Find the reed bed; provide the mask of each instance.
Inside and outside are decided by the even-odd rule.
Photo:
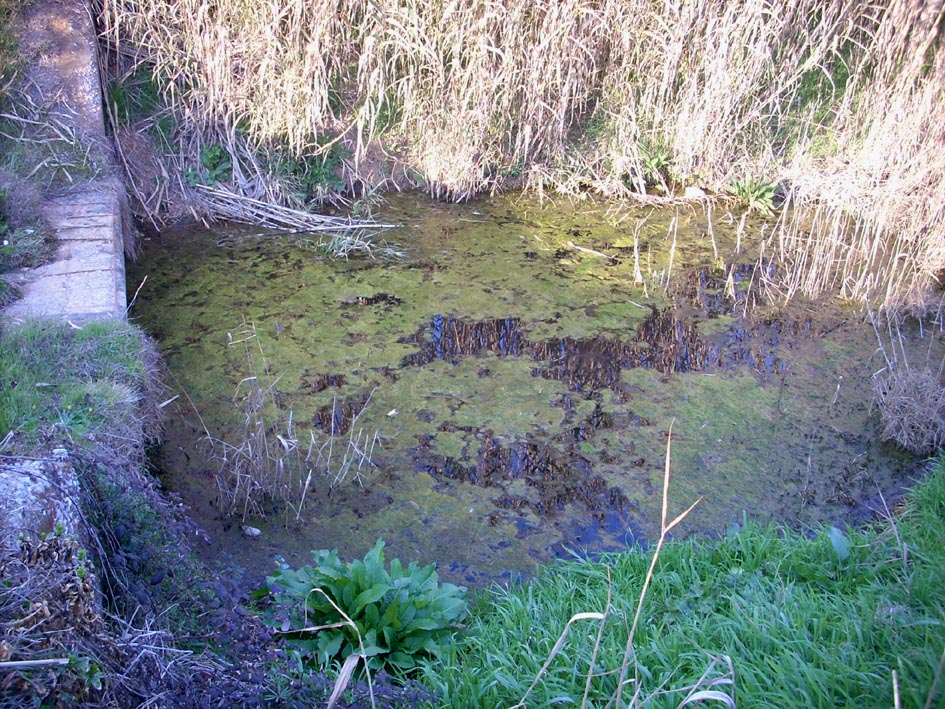
[[[694,184],[716,194],[746,177],[778,184],[786,203],[775,230],[764,239],[767,255],[777,254],[784,264],[767,286],[778,297],[827,292],[889,304],[918,302],[944,264],[945,138],[938,126],[945,111],[945,55],[938,51],[945,12],[942,4],[903,0],[857,1],[677,0],[658,4],[647,0],[475,0],[429,3],[418,0],[343,0],[331,3],[303,1],[101,0],[102,37],[126,66],[145,66],[157,78],[179,128],[180,154],[195,156],[198,146],[221,145],[231,154],[233,192],[284,202],[291,190],[280,186],[277,153],[310,162],[336,155],[334,174],[352,190],[413,183],[452,200],[514,185],[574,193],[589,188],[607,195],[652,199],[654,183],[672,191]]]

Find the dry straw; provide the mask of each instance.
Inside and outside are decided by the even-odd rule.
[[[417,0],[268,0],[250,3],[239,0],[103,0],[102,26],[117,65],[144,64],[158,77],[179,127],[179,156],[195,156],[203,145],[223,145],[231,154],[233,191],[259,199],[285,200],[288,192],[271,166],[276,147],[298,158],[346,153],[341,172],[350,186],[424,185],[434,195],[460,198],[512,184],[528,184],[540,191],[593,189],[611,195],[643,195],[651,165],[663,165],[677,182],[698,183],[714,193],[746,175],[781,184],[790,207],[764,243],[785,265],[767,287],[782,297],[830,291],[889,304],[916,301],[945,262],[945,136],[939,127],[945,111],[945,55],[938,51],[945,14],[942,2],[831,0],[677,0],[657,4],[646,0],[450,0],[434,3]]]
[[[869,311],[878,344],[877,353],[881,353],[884,365],[873,375],[873,401],[879,413],[882,438],[918,455],[930,455],[945,445],[945,356],[932,348],[940,337],[943,325],[940,311],[937,318],[929,318],[929,327],[935,330],[924,333],[925,326],[918,332],[904,332],[920,328],[893,313],[879,315]],[[928,349],[924,358],[920,356],[918,361],[909,361],[905,344],[907,340],[921,340],[924,336],[928,341]]]

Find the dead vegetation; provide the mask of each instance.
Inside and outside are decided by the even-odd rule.
[[[372,457],[380,442],[379,431],[371,433],[357,423],[361,414],[370,402],[370,397],[348,416],[343,431],[336,428],[335,417],[344,415],[337,402],[333,403],[330,428],[325,431],[297,430],[292,410],[282,407],[277,387],[279,377],[272,374],[254,325],[244,321],[229,337],[229,346],[241,353],[248,374],[239,383],[233,397],[234,405],[241,415],[241,423],[235,436],[224,438],[214,435],[205,427],[202,440],[216,469],[214,474],[219,509],[224,516],[238,516],[244,521],[252,517],[264,517],[273,504],[280,508],[286,523],[300,520],[306,503],[312,496],[344,484],[363,484],[362,476],[374,469]]]
[[[881,316],[870,312],[878,343],[877,352],[882,355],[884,366],[875,373],[873,379],[873,399],[879,413],[882,438],[918,455],[932,455],[945,444],[945,357],[941,351],[943,326],[940,312],[934,313],[922,320],[906,319],[894,313],[887,313]],[[911,361],[906,352],[906,344],[908,340],[927,341],[926,357],[921,361]]]
[[[140,195],[150,214],[162,214],[161,202],[186,187],[179,176],[189,167],[226,183],[233,193],[283,204],[324,200],[340,193],[414,185],[453,199],[517,184],[570,194],[588,188],[607,195],[653,199],[652,186],[699,185],[718,194],[740,179],[779,183],[788,207],[765,242],[766,253],[785,263],[768,290],[781,297],[839,291],[846,297],[888,304],[919,301],[945,263],[942,222],[945,190],[945,136],[936,128],[945,107],[945,55],[938,51],[945,8],[900,0],[873,3],[796,0],[774,6],[760,0],[654,3],[641,0],[440,3],[348,0],[330,6],[298,0],[268,0],[247,11],[243,3],[202,0],[137,0],[127,3],[102,2],[99,15],[119,83],[143,69],[158,83],[164,105],[163,156],[181,164]],[[224,163],[206,158],[217,148],[226,154],[226,170],[210,175]]]

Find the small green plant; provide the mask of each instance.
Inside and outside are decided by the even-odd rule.
[[[727,192],[735,197],[752,211],[756,211],[766,217],[774,216],[776,209],[774,201],[778,184],[766,182],[760,179],[748,177],[744,179],[736,181],[725,188]]]
[[[177,129],[177,123],[173,114],[166,107],[159,79],[148,65],[142,65],[130,74],[112,79],[107,86],[107,105],[111,120],[118,126],[126,126],[138,131],[143,125],[162,149],[172,153],[177,152],[178,147],[172,139]]]
[[[274,152],[270,158],[269,170],[290,188],[290,202],[300,208],[324,198],[326,194],[343,191],[346,186],[338,171],[348,151],[336,142],[326,147],[322,147],[317,154],[310,154],[300,157],[293,157],[281,151]]]
[[[669,171],[673,164],[671,149],[662,142],[650,141],[641,141],[640,152],[644,176],[648,184],[665,186],[669,178]]]
[[[232,164],[230,155],[222,145],[218,144],[201,146],[199,159],[200,169],[190,167],[186,168],[185,173],[188,184],[192,187],[199,185],[211,186],[217,183],[229,180],[232,174]]]
[[[385,566],[383,541],[379,540],[363,559],[347,563],[340,560],[337,551],[313,551],[314,563],[297,569],[281,568],[267,579],[267,588],[261,594],[275,600],[274,608],[268,612],[268,622],[283,632],[305,661],[325,667],[334,660],[360,654],[371,667],[387,666],[402,672],[414,668],[422,656],[437,656],[451,644],[456,626],[467,615],[466,588],[439,582],[434,565],[421,567],[414,561],[405,568],[398,559],[391,560],[389,572]]]

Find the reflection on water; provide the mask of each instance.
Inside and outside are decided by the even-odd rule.
[[[180,493],[213,541],[201,553],[264,574],[278,553],[294,564],[306,562],[310,548],[337,547],[345,557],[361,556],[381,536],[402,560],[435,561],[449,580],[472,584],[531,573],[534,564],[574,550],[611,550],[650,538],[657,530],[665,455],[672,426],[672,514],[703,498],[681,531],[719,533],[747,517],[801,524],[862,519],[879,495],[893,496],[917,464],[876,443],[869,396],[874,334],[854,313],[836,304],[793,304],[790,308],[764,303],[750,241],[736,254],[723,219],[709,231],[702,212],[620,214],[594,204],[551,209],[512,197],[468,205],[442,205],[415,195],[394,195],[382,216],[404,226],[384,236],[404,247],[405,261],[327,261],[298,236],[264,237],[239,229],[170,231],[146,245],[141,260],[128,270],[131,291],[147,276],[131,315],[159,340],[173,374],[170,384],[188,394],[169,420],[167,441],[158,457],[166,485]],[[232,402],[238,383],[252,375],[264,380],[297,439],[324,450],[347,435],[378,442],[360,476],[334,485],[311,459],[314,480],[299,520],[270,504],[261,539],[243,539],[237,520],[221,520],[215,509],[214,462],[206,460],[199,442],[207,434],[230,442],[240,436],[241,415]],[[241,323],[253,323],[255,359],[228,344]],[[268,432],[275,438],[286,430],[282,420]]]

